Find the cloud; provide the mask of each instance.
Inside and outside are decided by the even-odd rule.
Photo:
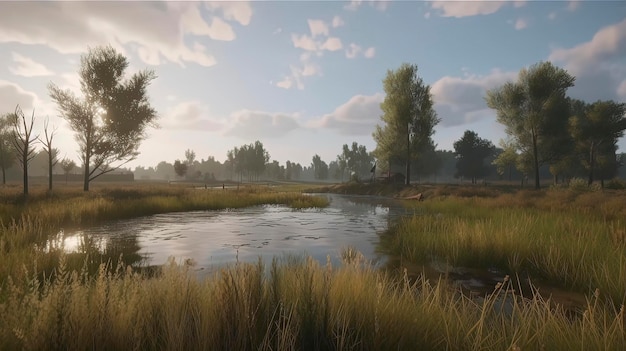
[[[504,72],[496,69],[491,71],[488,75],[473,75],[467,74],[463,77],[457,77],[447,76],[443,77],[434,83],[431,88],[431,92],[435,103],[434,107],[441,119],[441,126],[446,127],[459,125],[495,116],[494,112],[487,108],[484,99],[487,90],[499,87],[508,81],[516,80],[518,72]]]
[[[25,90],[20,86],[12,82],[0,80],[0,115],[14,112],[18,103],[23,111],[29,111],[39,106],[39,100],[36,94]]]
[[[331,37],[326,39],[326,40],[321,46],[322,49],[330,51],[336,51],[342,49],[342,43],[340,39],[336,37]]]
[[[347,49],[345,51],[346,57],[350,59],[353,59],[357,57],[362,54],[365,58],[373,58],[375,55],[375,48],[373,47],[367,48],[369,49],[364,50],[358,45],[354,43],[351,43]]]
[[[573,12],[577,10],[580,6],[581,5],[581,1],[579,1],[573,0],[575,1],[569,1],[567,6],[567,10],[571,12]]]
[[[426,12],[424,15],[425,20],[426,19],[429,19],[431,17],[431,13],[430,12]]]
[[[20,76],[28,77],[47,76],[55,74],[43,65],[43,64],[36,62],[30,58],[26,57],[12,51],[12,60],[19,65],[10,67],[9,66],[9,70],[12,74]]]
[[[308,23],[311,34],[313,38],[314,38],[321,35],[328,36],[329,34],[329,29],[327,24],[322,20],[316,20],[308,19]]]
[[[272,33],[273,35],[280,34],[282,32],[282,28],[280,27],[276,28]]]
[[[493,14],[511,2],[507,1],[459,1],[436,0],[431,2],[431,8],[439,11],[442,17],[452,17],[459,18],[471,16]],[[525,5],[526,1],[516,1],[512,3],[516,7],[520,7]]]
[[[390,4],[391,0],[371,0],[367,1],[370,5],[380,11],[385,11],[388,7]],[[360,0],[351,0],[350,3],[344,6],[344,9],[351,11],[355,11],[365,3],[366,1]]]
[[[597,32],[590,41],[585,42],[570,48],[554,48],[547,59],[561,65],[576,77],[576,86],[570,89],[574,97],[588,100],[605,99],[613,99],[618,97],[620,84],[626,77],[626,68],[622,62],[626,62],[626,19],[618,23],[604,27]]]
[[[520,30],[528,27],[528,21],[525,19],[520,18],[518,19],[517,19],[514,26],[516,30]]]
[[[548,19],[552,20],[556,19],[557,15],[557,13],[556,12],[552,12],[548,15]]]
[[[341,134],[346,135],[371,135],[376,126],[379,122],[382,111],[379,104],[384,100],[384,94],[378,93],[370,96],[364,95],[357,95],[350,98],[347,102],[336,108],[333,112],[320,117],[309,122],[307,126],[311,128],[326,128],[336,130]]]
[[[196,101],[185,101],[177,104],[170,108],[159,121],[159,123],[164,130],[170,129],[194,131],[218,132],[224,129],[224,123],[211,117],[207,106],[200,102]]]
[[[28,45],[45,45],[63,54],[76,54],[85,52],[88,46],[110,44],[125,54],[125,49],[131,45],[136,48],[141,59],[150,64],[169,62],[179,63],[192,62],[204,66],[215,65],[215,60],[202,45],[187,45],[189,34],[215,40],[234,40],[235,36],[232,27],[221,18],[203,13],[201,3],[177,2],[129,2],[121,6],[114,2],[5,2],[0,17],[0,44],[13,42]],[[227,19],[231,18],[242,23],[249,23],[249,16],[242,10],[245,6],[232,3],[220,3],[216,5]]]
[[[336,28],[345,25],[345,22],[338,16],[334,16],[331,24],[333,28]]]
[[[318,50],[318,42],[316,41],[312,38],[305,34],[301,35],[296,34],[292,34],[291,39],[292,37],[292,42],[295,48],[300,48],[304,50],[310,51],[314,51]]]
[[[207,3],[207,8],[214,10],[218,10],[222,12],[223,16],[226,20],[238,22],[241,25],[246,26],[250,23],[252,16],[253,12],[250,3],[246,1],[212,1]]]
[[[253,111],[245,109],[230,114],[231,125],[224,131],[223,135],[228,136],[234,136],[248,140],[264,138],[274,138],[281,137],[300,127],[296,115],[292,115],[280,113],[271,113],[259,111]]]

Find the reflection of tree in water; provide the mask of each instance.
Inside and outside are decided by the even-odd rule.
[[[86,269],[90,275],[94,274],[98,271],[100,264],[106,264],[107,269],[113,271],[120,267],[132,266],[137,267],[141,270],[150,269],[150,267],[144,266],[145,258],[139,254],[140,248],[137,234],[113,235],[106,235],[87,233],[81,233],[78,245],[75,251],[66,255],[66,260],[70,268],[78,270]]]

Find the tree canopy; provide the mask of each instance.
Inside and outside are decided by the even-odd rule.
[[[488,166],[485,162],[485,159],[493,154],[495,150],[494,146],[489,140],[478,137],[477,132],[466,130],[461,138],[454,142],[455,155],[457,159],[455,177],[469,177],[474,185],[476,182],[477,178],[483,177],[488,174]]]
[[[516,82],[509,82],[500,87],[487,92],[486,100],[488,107],[497,111],[497,120],[505,126],[507,134],[513,139],[516,146],[524,156],[524,160],[531,159],[535,178],[535,188],[540,188],[539,171],[540,164],[555,162],[567,152],[570,139],[567,129],[567,125],[569,117],[569,109],[566,97],[567,88],[574,86],[575,78],[565,70],[555,66],[548,62],[540,62],[528,68],[523,68],[520,72]]]
[[[69,124],[79,145],[79,152],[84,169],[84,190],[89,191],[89,182],[101,175],[110,172],[135,159],[141,142],[146,136],[146,129],[150,126],[156,127],[157,113],[148,100],[147,87],[157,77],[153,71],[147,70],[136,73],[124,80],[129,63],[127,59],[110,46],[92,48],[81,57],[80,78],[82,97],[78,97],[71,91],[62,89],[51,83],[49,89],[51,98],[56,102],[61,115]]]
[[[386,95],[385,99],[381,104],[383,126],[377,125],[373,135],[377,145],[374,154],[380,161],[390,163],[403,159],[406,169],[406,185],[410,184],[411,161],[417,157],[431,142],[431,137],[434,132],[434,127],[439,121],[433,108],[433,101],[430,89],[417,74],[418,66],[404,63],[396,71],[390,70],[383,81],[383,85]]]

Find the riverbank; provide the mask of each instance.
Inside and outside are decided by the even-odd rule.
[[[86,195],[84,201],[93,205],[68,208],[61,206],[70,195],[59,195],[59,201],[35,195],[24,204],[18,197],[3,204],[3,211],[23,207],[32,210],[12,227],[12,238],[25,249],[15,256],[15,242],[2,241],[3,259],[14,257],[0,291],[0,312],[5,323],[0,326],[0,349],[84,349],[88,348],[123,349],[292,349],[315,350],[343,349],[514,350],[539,349],[562,350],[623,350],[626,346],[624,300],[626,285],[626,255],[624,193],[560,190],[510,192],[485,188],[418,187],[405,189],[369,188],[376,195],[406,197],[422,193],[424,201],[407,200],[404,205],[415,208],[418,215],[406,218],[384,235],[382,246],[401,260],[399,272],[371,269],[356,251],[346,250],[344,266],[323,265],[309,258],[290,258],[274,264],[268,271],[260,265],[236,264],[202,281],[194,280],[186,263],[165,265],[155,276],[119,264],[119,256],[99,257],[105,264],[86,256],[79,260],[61,252],[46,252],[25,244],[32,232],[44,236],[46,223],[32,219],[40,215],[51,220],[68,210],[71,215],[62,218],[90,220],[90,214],[101,220],[107,216],[132,215],[134,201],[147,201],[152,209],[177,209],[200,202],[205,206],[235,201],[220,190],[172,190],[176,195],[156,201],[162,189],[110,189],[100,194]],[[448,263],[486,269],[499,266],[511,274],[497,283],[489,294],[479,296],[466,294],[443,278],[426,280],[424,275],[410,269],[410,263],[426,262],[436,257]],[[517,278],[526,276],[548,279],[585,294],[587,299],[575,314],[554,305],[544,291],[532,290],[521,298]],[[253,189],[238,194],[247,201],[267,201],[267,190]],[[275,189],[274,198],[308,201],[311,196],[299,194],[286,195]],[[48,203],[48,213],[36,204]],[[329,189],[317,188],[311,192],[323,192]]]

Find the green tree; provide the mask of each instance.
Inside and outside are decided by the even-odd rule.
[[[414,172],[420,177],[427,177],[433,175],[437,175],[440,171],[443,165],[443,160],[440,156],[436,151],[437,145],[431,140],[427,147],[422,151],[422,156],[413,162]]]
[[[69,123],[79,145],[79,154],[84,167],[84,191],[89,191],[89,182],[101,175],[116,170],[137,157],[139,145],[146,137],[146,130],[148,126],[156,127],[155,120],[158,114],[148,101],[147,86],[157,77],[153,71],[145,70],[133,75],[128,80],[123,80],[130,62],[110,46],[94,48],[81,57],[81,66],[79,73],[83,98],[76,97],[69,89],[65,91],[53,84],[49,85],[50,96],[57,104],[62,117]]]
[[[180,160],[176,160],[174,163],[174,170],[176,174],[180,177],[184,177],[187,173],[188,169],[188,166],[186,162],[181,162]]]
[[[570,139],[567,132],[568,106],[566,96],[566,90],[574,85],[575,78],[565,70],[557,67],[548,62],[542,62],[520,70],[517,82],[509,82],[500,87],[487,92],[486,100],[488,107],[497,111],[497,120],[506,127],[506,133],[511,136],[522,154],[531,154],[536,189],[540,189],[539,169],[540,165],[557,160],[566,149],[563,145]]]
[[[6,114],[0,117],[0,167],[2,170],[2,184],[5,185],[6,183],[6,171],[14,164],[15,160],[15,154],[12,149],[12,139],[13,141],[12,131],[11,114]]]
[[[513,142],[501,139],[499,143],[500,147],[502,148],[502,152],[499,153],[492,163],[496,168],[498,175],[503,176],[508,170],[508,180],[511,181],[512,173],[512,168],[516,166],[518,157],[517,148]]]
[[[403,160],[406,167],[406,185],[410,184],[411,161],[417,157],[419,153],[427,147],[434,132],[434,127],[439,121],[433,108],[433,101],[430,89],[417,74],[418,66],[404,63],[395,71],[389,70],[383,84],[386,96],[381,105],[383,126],[377,125],[373,135],[377,145],[374,154],[377,159],[390,164],[396,160]]]
[[[66,158],[64,158],[64,159],[60,161],[60,165],[65,175],[66,183],[67,183],[69,173],[77,166],[73,160]]]
[[[22,167],[23,175],[23,194],[28,195],[29,188],[28,175],[28,170],[29,162],[36,156],[34,145],[37,142],[38,136],[33,135],[33,129],[35,118],[34,109],[29,123],[18,104],[14,113],[9,117],[13,128],[11,141],[18,160]]]
[[[324,180],[328,178],[328,170],[329,172],[328,165],[322,160],[321,160],[320,156],[316,154],[316,155],[313,156],[311,165],[314,171],[314,178],[320,180]]]
[[[487,176],[488,168],[485,163],[485,159],[494,153],[495,148],[489,140],[481,138],[474,131],[466,130],[461,138],[453,143],[457,160],[455,177],[467,177],[471,179],[472,184],[476,184],[476,178]]]
[[[598,167],[599,155],[604,156],[602,161],[606,166],[610,160],[614,160],[615,156],[615,151],[612,146],[617,143],[617,140],[623,136],[626,129],[626,104],[612,101],[597,101],[592,104],[587,104],[579,100],[572,100],[572,109],[573,115],[570,119],[570,131],[573,137],[576,142],[577,148],[583,155],[587,155],[583,159],[583,165],[588,172],[588,183],[592,184],[594,180],[594,173]]]

